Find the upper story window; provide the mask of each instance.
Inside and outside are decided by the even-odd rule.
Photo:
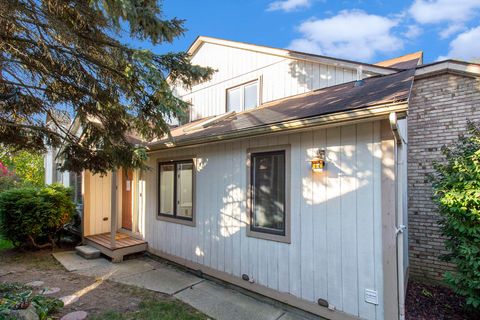
[[[227,112],[233,111],[238,112],[242,111],[256,108],[259,104],[259,84],[258,79],[232,88],[227,89],[227,107],[226,105]]]

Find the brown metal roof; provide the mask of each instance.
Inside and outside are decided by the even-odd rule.
[[[252,110],[242,112],[204,127],[201,126],[202,120],[175,128],[171,132],[172,140],[165,138],[149,143],[150,146],[160,145],[169,142],[176,143],[222,135],[269,125],[277,124],[293,120],[304,119],[379,105],[402,102],[408,100],[415,70],[407,70],[390,75],[367,78],[362,86],[354,86],[355,82],[350,82],[271,102]],[[192,130],[195,125],[198,129]]]

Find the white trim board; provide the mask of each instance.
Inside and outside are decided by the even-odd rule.
[[[204,36],[199,36],[188,49],[188,53],[194,55],[203,43],[209,43],[229,47],[268,54],[288,58],[319,63],[329,64],[334,66],[343,67],[351,69],[355,69],[359,66],[363,67],[364,71],[385,75],[396,73],[399,69],[378,66],[366,63],[340,59],[301,52],[258,45],[234,41],[210,37]]]

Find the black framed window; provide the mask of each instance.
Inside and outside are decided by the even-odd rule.
[[[193,220],[193,194],[194,186],[193,175],[194,165],[193,160],[183,160],[179,161],[163,162],[158,164],[158,186],[159,184],[158,193],[159,204],[158,209],[158,216],[164,216],[187,220]]]
[[[260,232],[278,235],[285,235],[286,217],[285,210],[286,170],[285,150],[266,152],[251,153],[250,201],[250,220],[250,230]]]

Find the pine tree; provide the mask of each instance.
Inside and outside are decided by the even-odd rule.
[[[0,0],[0,143],[8,147],[44,152],[48,146],[61,147],[61,155],[64,160],[63,169],[77,171],[86,169],[103,173],[118,167],[141,167],[145,156],[144,150],[133,142],[128,135],[135,134],[146,142],[169,133],[168,119],[182,116],[188,105],[173,95],[169,83],[177,83],[187,87],[209,78],[213,69],[192,65],[189,55],[184,52],[157,55],[148,50],[140,50],[122,42],[127,32],[130,38],[159,45],[171,42],[185,32],[183,19],[164,19],[161,6],[156,0]],[[66,125],[57,114],[68,114],[82,128],[81,135],[74,134],[70,125]]]

